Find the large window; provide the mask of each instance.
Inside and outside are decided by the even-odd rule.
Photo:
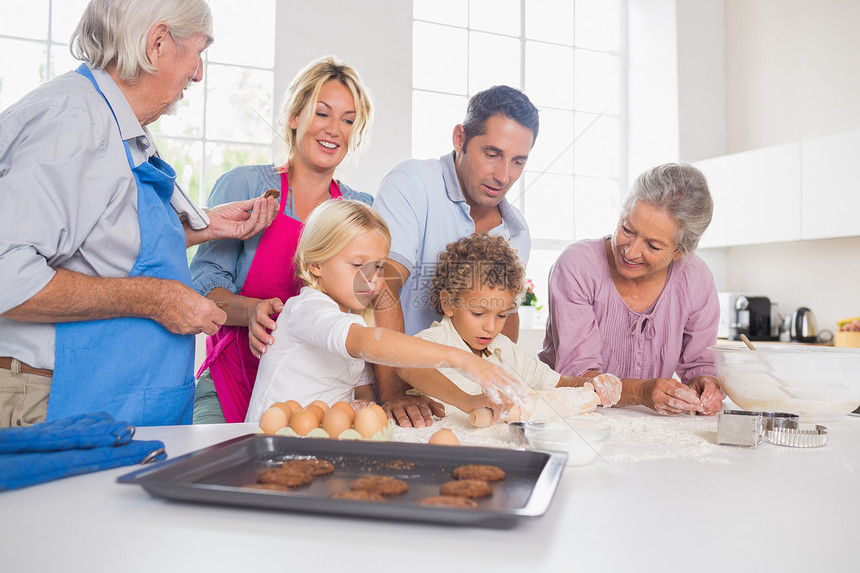
[[[150,126],[162,155],[176,169],[179,183],[202,205],[216,179],[225,171],[240,164],[264,163],[272,161],[274,130],[274,44],[275,0],[209,0],[214,17],[216,42],[206,51],[203,82],[188,89],[175,115],[164,116]],[[0,111],[8,107],[42,82],[73,69],[79,64],[69,53],[68,42],[88,0],[0,0],[0,70]]]
[[[610,233],[616,224],[624,174],[622,81],[624,65],[621,42],[624,18],[621,0],[413,0],[413,97],[412,156],[418,158],[437,157],[451,148],[452,127],[463,120],[468,97],[494,84],[506,84],[523,90],[540,110],[541,128],[525,172],[507,198],[525,214],[534,240],[528,272],[536,284],[539,299],[545,301],[547,272],[561,250],[574,240]]]

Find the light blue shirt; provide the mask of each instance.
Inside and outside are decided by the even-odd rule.
[[[236,294],[241,291],[263,233],[261,232],[247,240],[230,240],[210,241],[201,245],[192,260],[190,267],[194,287],[200,294],[205,296],[213,289],[219,287],[225,288]],[[239,166],[228,171],[217,180],[208,199],[209,208],[225,203],[256,198],[269,189],[281,190],[281,177],[274,164]],[[338,181],[343,198],[357,200],[369,205],[374,201],[371,195],[358,192]],[[287,202],[284,213],[291,218],[296,219],[291,202]]]
[[[438,159],[424,160],[406,160],[397,165],[383,180],[373,205],[386,221],[391,231],[392,243],[390,258],[404,266],[410,273],[400,292],[406,334],[414,334],[427,328],[439,318],[430,302],[430,288],[438,256],[447,244],[475,233],[475,224],[470,215],[470,207],[466,201],[455,170],[454,151]],[[489,232],[506,237],[516,249],[523,264],[527,263],[531,245],[530,234],[523,215],[504,198],[499,204],[502,223]]]

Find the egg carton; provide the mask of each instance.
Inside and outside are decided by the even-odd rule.
[[[344,440],[381,441],[390,441],[397,423],[390,419],[387,426],[373,434],[368,438],[363,438],[359,432],[352,428],[347,429],[340,433],[335,439]],[[303,437],[316,438],[333,438],[327,432],[320,427],[311,430]],[[285,427],[276,431],[275,435],[295,437],[302,437],[289,427]],[[257,434],[264,434],[263,430],[258,427],[256,431]]]

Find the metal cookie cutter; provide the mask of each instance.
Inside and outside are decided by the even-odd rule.
[[[518,446],[527,447],[529,446],[529,442],[525,435],[524,429],[525,429],[526,422],[520,421],[508,423],[510,440]]]
[[[765,438],[768,430],[777,427],[790,427],[788,426],[798,427],[799,417],[797,414],[778,412],[762,412],[762,424],[763,434]]]
[[[717,438],[719,444],[731,445],[756,448],[761,444],[763,433],[762,412],[751,412],[732,410],[724,410],[719,414]]]
[[[821,447],[827,444],[827,427],[820,425],[816,425],[811,428],[801,428],[796,420],[786,419],[778,420],[774,419],[766,428],[765,435],[767,441],[772,444],[791,447],[808,448]]]

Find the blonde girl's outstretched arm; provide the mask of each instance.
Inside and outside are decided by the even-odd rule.
[[[504,404],[488,404],[489,401],[485,395],[476,396],[466,393],[438,370],[429,368],[396,368],[397,375],[417,390],[427,395],[452,405],[467,413],[478,407],[486,406],[492,408],[497,419],[502,409],[508,409],[513,405],[510,400],[504,399]]]
[[[466,351],[431,342],[383,328],[363,326],[352,324],[347,335],[346,348],[351,356],[375,363],[402,368],[454,368],[481,386],[493,402],[502,403],[501,393],[513,402],[524,406],[527,402],[527,394],[525,388],[501,368]]]

